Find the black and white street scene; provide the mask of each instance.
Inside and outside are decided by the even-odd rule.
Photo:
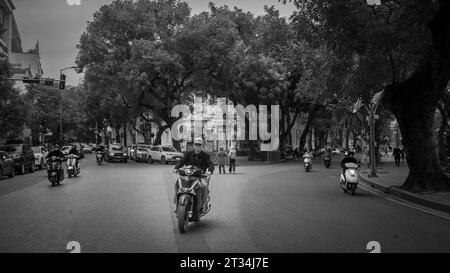
[[[59,0],[0,0],[0,253],[374,253],[450,253],[450,1],[441,0]]]

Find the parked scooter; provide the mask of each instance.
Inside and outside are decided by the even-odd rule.
[[[176,192],[176,212],[178,220],[178,228],[180,233],[184,233],[187,229],[189,222],[199,222],[201,218],[209,212],[210,208],[210,204],[209,204],[207,213],[201,214],[200,212],[202,205],[198,197],[199,190],[203,187],[201,180],[201,178],[209,177],[200,169],[193,166],[186,166],[178,170],[179,179],[177,179]]]
[[[345,166],[345,170],[343,175],[341,172],[340,181],[340,186],[343,190],[346,193],[350,192],[354,196],[358,185],[358,175],[359,165],[354,163],[346,163]]]
[[[64,179],[64,170],[62,166],[62,161],[65,159],[54,156],[47,160],[47,166],[48,178],[52,185],[53,186],[60,185],[60,184]]]
[[[74,155],[75,154],[71,154],[68,156],[67,163],[67,173],[69,178],[72,178],[70,177],[75,176],[76,177],[80,172],[80,168],[76,163],[78,156]]]

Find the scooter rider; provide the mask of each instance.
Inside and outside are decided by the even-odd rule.
[[[61,159],[65,157],[65,154],[60,150],[60,146],[57,144],[56,143],[52,151],[50,151],[46,157],[46,158],[50,158],[54,156],[59,157],[57,158]]]
[[[101,144],[97,147],[96,152],[98,153],[99,151],[102,155],[101,161],[103,161],[106,156],[107,151],[106,147],[102,144]]]
[[[206,152],[202,150],[203,142],[202,138],[196,138],[194,141],[194,150],[187,152],[184,156],[178,163],[175,167],[174,172],[178,173],[178,169],[184,166],[194,166],[200,169],[204,172],[208,171],[207,174],[212,176],[214,169],[214,165],[210,157]],[[200,198],[202,206],[201,213],[206,213],[208,209],[209,204],[207,204],[209,199],[209,183],[210,177],[201,178],[203,187],[200,188]],[[178,187],[177,183],[174,187]],[[175,188],[175,192],[178,190]]]
[[[75,145],[72,145],[72,147],[68,153],[70,155],[75,155],[76,168],[79,169],[79,156],[80,152],[77,149]]]
[[[57,144],[56,143],[52,151],[50,151],[46,157],[48,159],[53,157],[57,157],[57,158],[60,162],[60,163],[64,160],[65,156],[65,154],[60,150],[60,146]],[[63,171],[61,168],[59,175],[61,177]]]
[[[347,152],[346,150],[345,155],[345,157],[341,162],[340,164],[343,170],[342,169],[342,174],[345,179],[345,171],[346,169],[345,164],[349,163],[353,163],[358,164],[358,162],[356,158],[354,158],[354,152],[352,151]]]

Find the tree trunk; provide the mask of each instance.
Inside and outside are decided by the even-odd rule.
[[[394,84],[386,88],[384,101],[387,102],[389,107],[396,117],[399,124],[400,130],[406,150],[406,157],[409,170],[409,174],[402,188],[408,190],[416,192],[432,190],[437,190],[450,189],[450,179],[443,173],[437,152],[433,129],[435,112],[438,100],[446,85],[435,88],[435,82],[430,65],[425,65],[422,69],[417,71],[407,80],[399,84]]]
[[[311,130],[311,127],[317,113],[317,109],[315,107],[308,116],[307,123],[306,121],[305,127],[302,133],[300,139],[299,148],[300,152],[305,146],[307,139],[306,139]]]
[[[127,124],[126,120],[123,124],[123,142],[124,146],[128,146],[127,141],[127,133],[128,133],[127,131],[128,127],[127,129]]]
[[[171,125],[166,125],[158,127],[158,129],[155,140],[154,139],[153,145],[161,145],[161,139],[162,135],[166,129],[171,128]]]
[[[439,151],[439,158],[441,165],[444,169],[446,169],[448,164],[447,159],[447,148],[445,142],[445,135],[444,137],[446,127],[447,125],[447,115],[445,110],[443,106],[439,106],[438,108],[441,115],[441,122],[438,135]]]

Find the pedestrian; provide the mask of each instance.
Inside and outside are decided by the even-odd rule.
[[[402,151],[398,148],[395,148],[393,152],[393,155],[395,160],[395,164],[398,168],[400,166],[401,152]]]
[[[227,157],[227,154],[221,146],[219,153],[218,151],[218,156],[219,174],[223,173],[222,172],[222,169],[224,174],[226,173],[225,170],[226,161]]]
[[[235,173],[236,165],[236,151],[234,147],[231,147],[229,154],[229,173],[233,172],[234,173]]]
[[[369,149],[366,147],[364,147],[363,150],[363,166],[367,168],[369,167]]]
[[[298,159],[299,155],[299,150],[297,146],[294,150],[294,156],[293,154],[294,158],[294,159]]]

